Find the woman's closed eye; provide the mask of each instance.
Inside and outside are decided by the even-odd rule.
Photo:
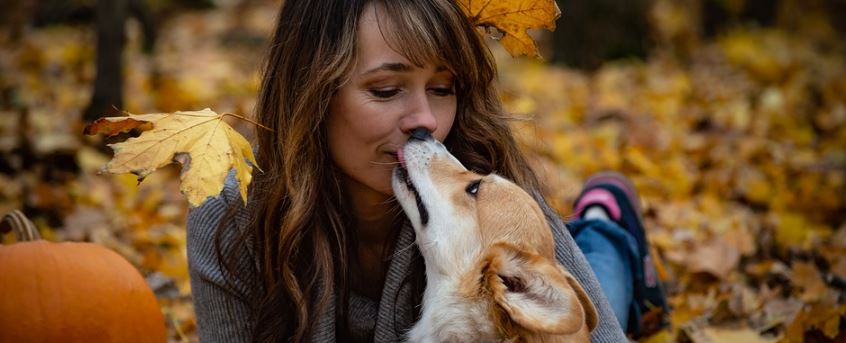
[[[368,90],[371,95],[377,98],[383,99],[387,99],[391,98],[396,95],[401,91],[399,88],[374,88]]]
[[[376,98],[383,99],[389,99],[399,94],[402,90],[399,88],[377,88],[373,89],[368,90],[371,95]],[[428,89],[432,94],[436,96],[443,97],[451,96],[455,94],[453,87],[432,87]]]
[[[437,96],[445,97],[447,96],[451,96],[455,94],[454,88],[450,86],[451,87],[435,87],[429,88],[430,92]]]

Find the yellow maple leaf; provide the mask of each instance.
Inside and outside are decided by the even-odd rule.
[[[234,166],[242,200],[246,203],[247,189],[252,177],[252,166],[258,167],[249,142],[233,128],[222,120],[225,115],[238,116],[231,114],[219,114],[207,108],[200,111],[180,111],[172,113],[145,114],[102,118],[89,125],[85,131],[88,135],[100,133],[112,135],[149,123],[153,126],[139,136],[119,143],[108,144],[114,151],[114,158],[103,168],[110,173],[134,173],[140,182],[149,174],[161,167],[174,162],[182,163],[181,182],[181,191],[188,199],[192,207],[198,206],[209,197],[218,195],[222,191],[226,175]],[[118,125],[114,123],[126,123]]]
[[[539,56],[536,45],[527,32],[528,29],[544,28],[551,31],[555,29],[555,20],[559,17],[561,12],[554,0],[461,0],[457,2],[474,25],[484,27],[495,27],[504,34],[499,41],[512,56],[525,55],[532,57]]]

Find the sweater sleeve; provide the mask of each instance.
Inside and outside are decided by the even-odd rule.
[[[200,207],[190,210],[187,219],[187,252],[190,281],[200,340],[205,343],[212,342],[249,342],[254,326],[251,308],[245,300],[249,290],[241,283],[230,284],[226,282],[215,251],[215,231],[220,225],[221,220],[233,218],[224,218],[227,214],[230,201],[241,201],[237,191],[237,184],[232,177],[228,177],[224,190],[219,197],[209,199]],[[235,238],[245,222],[246,212],[242,206],[233,220],[222,228],[222,248],[224,252],[236,249],[243,252],[238,259],[239,271],[248,272],[247,277],[255,277],[254,260],[249,252],[244,248],[248,242],[239,242]]]
[[[591,334],[591,342],[610,342],[614,343],[623,342],[628,342],[611,307],[602,291],[595,275],[584,255],[578,247],[561,219],[557,214],[545,201],[542,197],[536,195],[551,227],[555,244],[555,257],[579,282],[591,299],[598,313],[598,325]]]

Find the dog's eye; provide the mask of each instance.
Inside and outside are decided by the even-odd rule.
[[[477,195],[481,181],[482,180],[476,180],[474,181],[473,181],[467,186],[466,191],[468,194],[474,197]]]

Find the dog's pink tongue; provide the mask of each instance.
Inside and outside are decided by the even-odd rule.
[[[402,148],[401,148],[397,150],[397,157],[401,167],[406,168],[406,162],[404,158],[404,153]]]

